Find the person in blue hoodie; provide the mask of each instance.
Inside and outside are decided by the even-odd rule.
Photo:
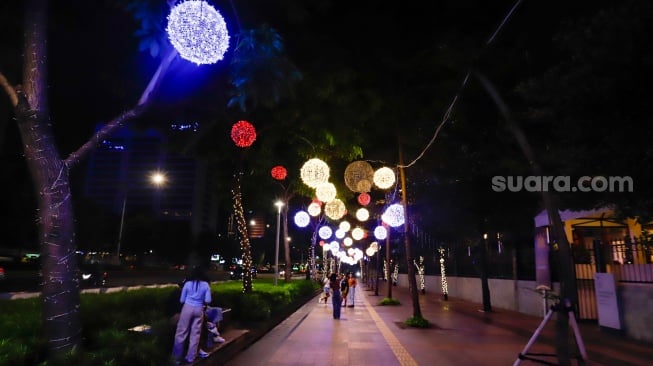
[[[207,276],[203,272],[200,267],[194,267],[190,276],[184,284],[181,293],[179,300],[182,305],[181,312],[177,324],[174,341],[173,354],[176,364],[181,364],[185,346],[188,340],[187,350],[184,360],[187,363],[192,363],[197,356],[199,349],[199,345],[202,325],[204,318],[204,309],[212,300],[210,287]],[[206,357],[207,353],[201,352],[200,357]]]

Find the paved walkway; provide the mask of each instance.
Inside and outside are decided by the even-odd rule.
[[[306,304],[267,334],[232,358],[218,363],[230,366],[275,365],[307,366],[334,365],[368,366],[453,365],[517,365],[556,364],[553,332],[556,317],[545,323],[540,334],[528,350],[528,355],[544,362],[518,358],[541,323],[543,318],[497,309],[486,313],[479,311],[483,305],[450,298],[446,301],[438,294],[420,294],[420,308],[423,316],[433,325],[429,329],[406,328],[402,323],[414,313],[408,289],[393,286],[392,297],[401,301],[401,306],[381,306],[377,303],[387,295],[387,287],[383,282],[378,296],[359,284],[354,308],[343,308],[340,320],[333,320],[331,304],[318,304],[318,297]],[[629,340],[605,330],[594,324],[580,324],[580,333],[589,361],[585,364],[597,366],[653,365],[653,346]],[[220,351],[210,357],[220,357]],[[573,333],[569,333],[574,346]]]

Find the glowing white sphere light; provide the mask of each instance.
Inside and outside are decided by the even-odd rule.
[[[304,183],[308,186],[312,188],[316,188],[321,183],[326,183],[328,180],[330,174],[330,170],[328,165],[323,161],[317,158],[313,158],[305,162],[300,170],[300,177]]]
[[[351,234],[353,239],[356,240],[362,240],[365,234],[364,230],[358,227],[353,229]]]
[[[397,227],[403,225],[405,221],[403,205],[397,203],[389,206],[382,215],[382,221],[388,225],[392,227]]]
[[[382,167],[374,172],[373,181],[376,186],[381,189],[385,189],[389,188],[393,186],[396,180],[394,171],[390,168],[386,167]]]
[[[175,5],[168,16],[168,23],[166,31],[172,44],[182,58],[197,64],[212,64],[222,60],[229,46],[229,36],[224,18],[217,10],[205,1],[195,0],[188,0]]]
[[[329,182],[319,183],[315,190],[316,196],[320,201],[327,203],[333,201],[336,197],[336,188],[334,184]]]
[[[368,210],[365,208],[359,208],[356,212],[356,217],[359,221],[364,222],[368,220],[370,215]]]
[[[315,202],[313,202],[308,206],[307,210],[310,216],[316,217],[316,216],[320,215],[321,211],[321,205]]]
[[[305,227],[309,224],[310,220],[310,218],[309,214],[305,211],[299,211],[295,214],[294,219],[294,221],[297,227]]]
[[[345,239],[344,237],[343,244],[348,247],[352,245],[353,243],[353,239],[350,237],[346,237]]]
[[[340,229],[338,229],[335,231],[335,235],[337,239],[341,239],[345,237],[346,232]]]
[[[377,240],[385,240],[387,237],[387,232],[386,228],[380,225],[374,229],[374,235]]]
[[[331,238],[333,232],[331,228],[327,226],[323,226],[319,229],[318,233],[320,237],[321,238],[326,240],[327,239]]]
[[[348,232],[351,228],[351,224],[347,221],[342,221],[339,225],[339,229],[343,231],[344,232]]]

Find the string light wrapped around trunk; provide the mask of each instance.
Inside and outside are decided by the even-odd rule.
[[[181,57],[198,65],[203,64],[212,64],[222,60],[229,46],[229,36],[224,18],[217,10],[205,1],[191,0],[179,3],[172,8],[168,18],[168,23],[166,30],[169,40]]]
[[[247,121],[242,120],[237,122],[232,126],[231,133],[231,137],[234,142],[236,146],[244,148],[251,146],[256,139],[256,131],[254,127],[251,123]]]

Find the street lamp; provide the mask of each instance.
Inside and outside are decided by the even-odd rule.
[[[122,239],[123,235],[124,223],[125,216],[128,191],[125,191],[124,193],[121,212],[121,218],[120,222],[118,239],[117,244],[117,248],[116,252],[118,264],[120,263],[120,255]],[[166,183],[166,176],[162,173],[157,171],[150,174],[150,183],[157,187],[160,187]]]
[[[276,226],[277,226],[276,238],[275,253],[275,269],[274,282],[274,286],[277,286],[277,284],[279,273],[278,269],[279,261],[279,247],[280,225],[280,218],[281,210],[284,205],[283,201],[278,201],[274,203],[276,204],[275,205],[278,209],[277,222]]]

